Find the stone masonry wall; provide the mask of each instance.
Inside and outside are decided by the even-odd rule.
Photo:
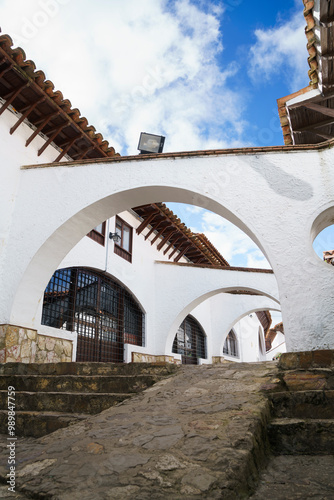
[[[33,363],[68,362],[72,362],[72,342],[69,340],[40,335],[35,330],[9,325],[0,325],[0,363],[11,362]]]
[[[132,352],[132,362],[137,363],[166,363],[181,364],[180,360],[176,359],[172,356],[162,355],[153,355],[140,353],[136,352]]]

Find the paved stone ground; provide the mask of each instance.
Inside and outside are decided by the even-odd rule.
[[[266,471],[261,475],[259,486],[255,494],[251,496],[251,500],[334,500],[334,456],[330,455],[326,456],[309,456],[305,455],[297,456],[283,456],[272,457]]]
[[[84,421],[39,439],[18,439],[16,449],[17,467],[16,490],[23,495],[10,498],[43,498],[55,500],[105,500],[192,499],[201,498],[233,500],[240,498],[247,498],[254,489],[266,458],[266,424],[269,417],[268,401],[260,391],[260,387],[277,375],[276,363],[247,364],[228,363],[217,366],[185,366],[175,375],[158,383],[141,394]],[[0,473],[3,482],[7,472],[6,466],[8,455],[6,436],[1,436]]]

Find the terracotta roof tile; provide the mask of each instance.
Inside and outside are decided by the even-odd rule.
[[[23,81],[29,83],[28,87],[21,90],[12,103],[16,110],[26,109],[28,104],[32,106],[42,95],[46,95],[46,100],[36,106],[29,114],[29,120],[33,125],[57,109],[60,113],[43,126],[42,132],[48,137],[48,129],[52,130],[63,125],[60,131],[52,141],[63,150],[67,149],[67,153],[71,158],[84,157],[87,149],[87,158],[100,158],[116,156],[114,149],[103,139],[102,135],[96,132],[95,127],[89,125],[85,117],[80,116],[80,111],[76,108],[72,109],[70,101],[64,98],[62,92],[55,90],[52,82],[47,80],[43,71],[37,70],[34,62],[26,59],[25,51],[21,48],[13,48],[13,43],[9,35],[0,35],[0,74],[6,70],[0,79],[0,97],[6,98],[12,91],[21,86]]]

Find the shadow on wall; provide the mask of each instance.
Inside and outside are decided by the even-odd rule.
[[[299,201],[306,201],[313,197],[313,190],[312,185],[302,179],[300,179],[291,174],[286,172],[278,166],[265,159],[261,165],[251,162],[251,167],[266,180],[269,187],[278,194],[287,198]],[[262,168],[264,164],[265,168]]]

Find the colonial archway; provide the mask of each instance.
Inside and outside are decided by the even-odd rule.
[[[326,179],[331,172],[333,149],[306,150],[285,148],[199,152],[168,154],[150,158],[135,157],[31,166],[21,170],[19,187],[11,224],[14,229],[7,239],[6,255],[2,267],[2,283],[6,285],[7,294],[0,303],[1,322],[34,328],[38,303],[51,276],[69,250],[93,227],[105,219],[125,209],[159,200],[183,202],[206,208],[228,219],[252,238],[271,264],[277,279],[288,350],[305,350],[333,347],[332,325],[334,321],[332,276],[316,258],[312,248],[308,249],[313,214],[321,204],[332,203],[333,195]]]
[[[207,359],[206,336],[204,330],[198,321],[189,314],[180,325],[174,337],[172,353],[181,354],[181,358],[182,364],[198,364],[198,359]]]
[[[144,315],[135,299],[126,289],[113,279],[99,272],[83,268],[68,268],[57,270],[53,275],[44,293],[42,316],[42,325],[70,331],[77,334],[77,346],[76,361],[107,362],[123,362],[124,343],[143,346],[145,332]]]

